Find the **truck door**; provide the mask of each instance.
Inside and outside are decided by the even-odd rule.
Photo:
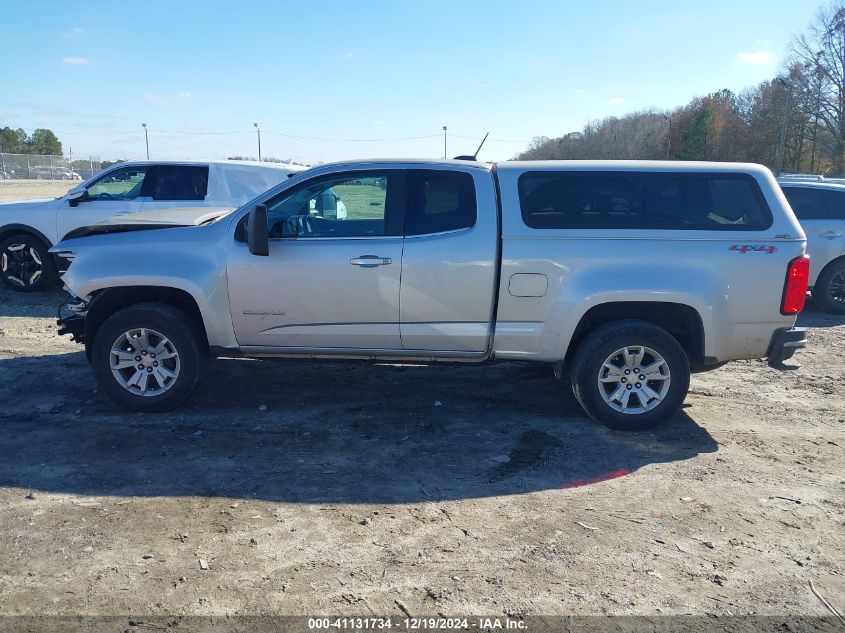
[[[269,257],[251,255],[243,237],[236,235],[227,268],[231,314],[238,344],[247,348],[274,348],[275,352],[311,350],[335,351],[340,354],[345,350],[400,350],[399,321],[399,291],[402,251],[403,169],[360,172],[350,171],[321,176],[279,194],[267,202],[270,239]],[[326,208],[328,198],[347,210],[344,218]]]
[[[410,169],[406,172],[405,239],[402,263],[400,310],[402,347],[406,350],[426,350],[453,351],[471,356],[487,350],[493,313],[498,265],[498,222],[496,197],[492,174],[485,168],[469,165],[465,168],[446,165],[442,168]]]

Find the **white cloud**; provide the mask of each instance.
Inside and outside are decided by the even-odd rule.
[[[736,57],[737,61],[745,64],[760,65],[767,65],[771,63],[772,57],[770,53],[763,51],[755,51],[753,52],[739,52]]]
[[[147,104],[155,107],[167,109],[185,107],[192,105],[194,100],[194,96],[191,92],[185,91],[180,91],[174,95],[166,95],[144,94],[143,97]]]
[[[622,104],[626,101],[622,98],[620,97],[614,97],[610,99],[608,103],[613,105],[617,105]]]
[[[90,62],[87,58],[81,57],[63,57],[62,60],[63,63],[69,65],[86,65]]]
[[[352,52],[345,52],[342,56],[346,59],[350,59],[354,57],[354,53]]]

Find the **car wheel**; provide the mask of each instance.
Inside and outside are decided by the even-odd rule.
[[[812,292],[812,296],[817,306],[823,311],[838,314],[845,314],[845,260],[841,260],[827,267],[818,278]]]
[[[108,318],[97,331],[91,348],[90,361],[97,381],[107,395],[119,404],[129,409],[139,411],[166,411],[176,408],[187,400],[197,384],[204,356],[202,336],[197,325],[181,310],[165,304],[145,303],[125,308]]]
[[[688,357],[678,341],[664,329],[645,321],[623,320],[604,325],[591,332],[580,344],[575,355],[572,373],[573,390],[578,401],[589,416],[613,429],[632,431],[647,429],[666,421],[680,409],[689,388],[690,370]]]
[[[6,239],[0,245],[0,275],[7,286],[15,290],[25,292],[42,290],[55,284],[58,274],[45,245],[38,239],[29,235],[19,234]]]

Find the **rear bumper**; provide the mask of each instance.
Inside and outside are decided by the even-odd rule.
[[[779,329],[773,334],[767,355],[767,361],[770,366],[776,367],[782,364],[782,362],[792,357],[797,350],[807,346],[806,328],[792,328],[790,329]]]

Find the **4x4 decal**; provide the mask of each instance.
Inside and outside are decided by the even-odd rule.
[[[729,250],[733,251],[737,251],[741,253],[754,252],[761,252],[769,254],[776,252],[777,248],[773,245],[761,244],[735,244],[729,247]]]

